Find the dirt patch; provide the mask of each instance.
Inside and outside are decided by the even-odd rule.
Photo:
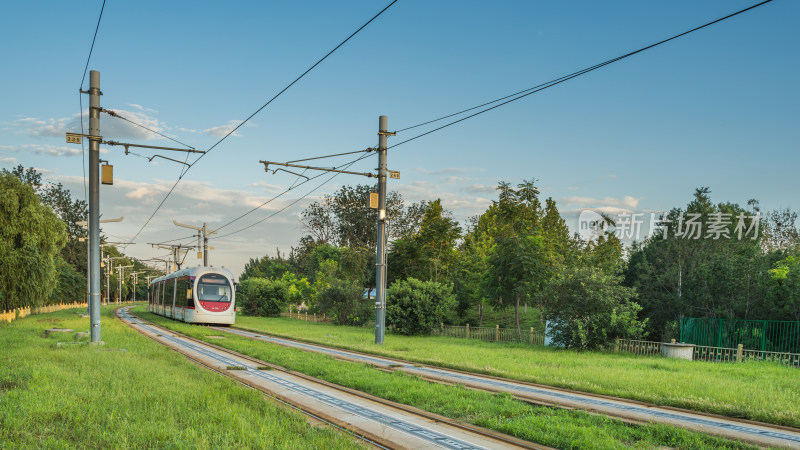
[[[2,380],[4,381],[0,381],[0,392],[4,392],[19,388],[22,386],[18,382],[10,380]]]

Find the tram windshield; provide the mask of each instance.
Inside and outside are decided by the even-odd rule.
[[[225,276],[217,274],[206,274],[201,276],[197,285],[197,297],[199,301],[223,302],[230,303],[232,298],[232,290],[229,282]]]

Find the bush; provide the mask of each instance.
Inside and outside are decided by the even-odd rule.
[[[317,305],[321,311],[324,311],[331,316],[335,323],[342,325],[363,325],[371,316],[372,309],[369,300],[363,298],[363,290],[361,286],[345,280],[333,280],[323,289],[317,293]]]
[[[406,280],[393,283],[388,293],[387,302],[387,324],[393,327],[396,332],[407,335],[413,335],[430,334],[434,327],[438,326],[450,312],[454,310],[457,303],[452,290],[452,286],[432,281],[424,282],[411,277]]]
[[[636,295],[635,290],[621,285],[621,278],[607,274],[595,267],[571,267],[558,274],[546,285],[544,293],[547,305],[546,314],[549,329],[548,333],[556,346],[583,350],[603,348],[616,338],[637,338],[642,336],[645,323],[637,320],[637,315],[642,307],[633,301]]]
[[[238,294],[238,303],[242,311],[245,315],[258,316],[278,316],[288,303],[290,295],[289,285],[282,280],[274,280],[266,278],[261,278],[251,277],[241,282]]]

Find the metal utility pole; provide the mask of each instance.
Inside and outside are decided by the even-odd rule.
[[[386,207],[387,155],[387,138],[389,134],[387,130],[388,122],[387,116],[379,116],[379,139],[378,152],[379,156],[378,173],[378,209],[377,232],[376,267],[376,300],[375,305],[376,309],[375,344],[383,345],[385,333],[386,293],[386,251],[385,247]]]
[[[99,144],[101,139],[100,134],[100,94],[100,75],[98,71],[91,70],[90,73],[89,142],[89,216],[88,220],[89,230],[88,236],[89,240],[89,300],[91,331],[91,343],[101,343],[100,304],[100,257],[99,234]]]
[[[91,317],[91,303],[90,299],[91,285],[91,243],[93,242],[88,236],[87,239],[87,309]],[[99,223],[121,222],[124,218],[124,216],[116,219],[107,219],[99,220]],[[78,221],[76,224],[88,230],[89,226],[88,216],[86,221]],[[99,255],[102,261],[102,249],[100,249],[101,254]],[[117,243],[120,244],[134,244],[132,243]],[[102,285],[101,279],[97,284]],[[98,267],[98,280],[100,270]],[[85,238],[79,238],[79,240],[83,240]],[[99,226],[98,228],[98,236],[99,234]],[[93,141],[90,141],[90,146]],[[105,245],[109,245],[109,243],[104,244]]]
[[[118,273],[119,271],[118,277],[118,281],[119,285],[118,292],[117,304],[121,303],[122,289],[122,274],[124,269],[134,267],[133,265],[129,265],[127,266],[123,266],[117,267]]]
[[[184,254],[194,247],[190,246],[185,246],[181,244],[175,245],[167,245],[155,243],[148,243],[153,247],[169,250],[172,252],[172,258],[173,258],[178,270],[180,270],[182,263],[180,262],[181,258],[181,250],[185,249]],[[169,267],[167,267],[166,273],[172,272]],[[168,266],[172,264],[168,263]]]
[[[131,274],[133,278],[133,303],[135,306],[136,298],[136,290],[138,286],[138,275],[146,272],[134,272]]]
[[[388,123],[388,116],[379,116],[379,145],[378,149],[370,148],[363,151],[367,152],[376,150],[379,154],[379,161],[378,174],[353,172],[331,168],[318,167],[294,164],[298,162],[344,155],[340,154],[287,162],[259,161],[265,165],[265,171],[270,172],[269,164],[287,167],[298,168],[359,175],[378,178],[378,193],[373,197],[374,193],[370,194],[370,208],[378,209],[376,261],[376,316],[375,343],[381,346],[384,342],[385,327],[386,293],[386,223],[387,219],[386,202],[387,178],[400,179],[400,172],[387,170],[387,136],[393,136],[397,133],[387,131]],[[297,175],[304,176],[287,170],[278,168],[273,170],[273,174],[279,170]]]
[[[198,249],[201,245],[200,241],[202,238],[202,247],[203,267],[209,267],[208,256],[208,236],[217,232],[217,230],[209,230],[206,223],[204,222],[202,227],[198,227],[190,225],[179,223],[175,220],[172,222],[177,226],[192,229],[198,231]]]

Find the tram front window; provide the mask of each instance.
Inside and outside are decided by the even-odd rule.
[[[197,286],[197,296],[199,301],[222,302],[230,303],[232,298],[232,289],[226,277],[218,274],[206,274],[201,276]]]

